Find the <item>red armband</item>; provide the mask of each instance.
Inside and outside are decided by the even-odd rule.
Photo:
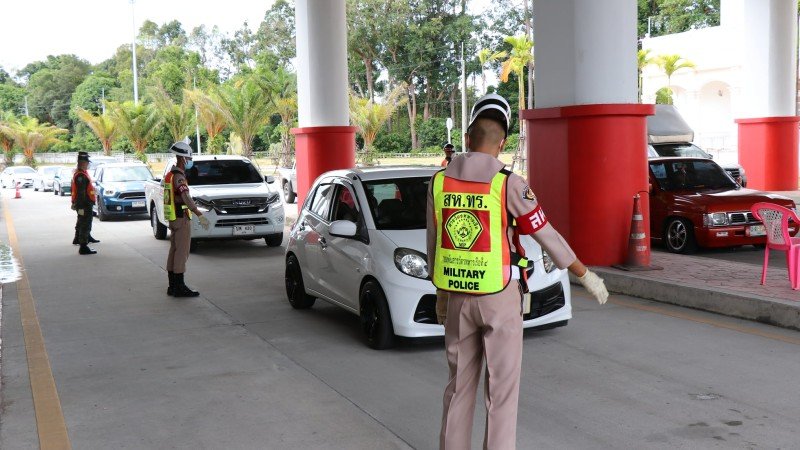
[[[530,235],[535,233],[544,227],[548,223],[541,206],[537,205],[534,210],[520,217],[516,218],[516,222],[517,228],[520,234]]]

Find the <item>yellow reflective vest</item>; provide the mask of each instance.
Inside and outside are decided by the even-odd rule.
[[[507,230],[510,225],[506,204],[506,190],[508,171],[497,172],[490,183],[467,182],[448,177],[441,171],[434,175],[432,189],[436,227],[436,249],[432,279],[438,289],[453,292],[482,295],[500,292],[507,286],[511,278],[512,257]]]
[[[164,219],[168,221],[174,221],[177,219],[175,202],[175,196],[173,182],[173,174],[171,170],[165,176],[163,180],[163,207]]]

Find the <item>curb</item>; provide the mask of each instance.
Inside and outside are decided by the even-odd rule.
[[[656,280],[630,273],[603,267],[592,267],[594,271],[604,279],[609,292],[637,297],[664,303],[696,309],[800,331],[800,302],[784,301],[757,295],[743,295],[738,292],[684,285]]]

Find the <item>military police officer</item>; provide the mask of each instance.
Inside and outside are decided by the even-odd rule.
[[[602,305],[608,297],[603,281],[580,262],[566,242],[548,221],[534,194],[523,178],[507,170],[497,158],[505,144],[510,126],[510,108],[505,98],[490,93],[478,100],[473,109],[464,142],[468,152],[453,160],[432,178],[428,195],[427,247],[429,272],[437,289],[437,316],[444,322],[446,352],[449,368],[449,381],[445,389],[440,444],[441,449],[469,449],[470,445],[477,385],[486,358],[486,385],[485,390],[487,413],[484,449],[515,449],[517,415],[522,353],[522,296],[527,260],[516,238],[522,234],[531,235],[551,257],[559,268],[568,268]]]
[[[445,158],[441,161],[440,166],[445,167],[450,163],[454,154],[454,146],[451,142],[447,142],[443,144],[443,150],[445,154]]]
[[[100,242],[93,239],[90,235],[92,220],[92,210],[96,197],[93,183],[87,171],[90,160],[87,152],[79,152],[77,160],[77,168],[73,175],[71,194],[71,208],[77,212],[76,235],[77,244],[80,245],[79,250],[80,255],[96,254],[97,252],[88,246],[88,242]]]
[[[164,192],[163,210],[165,219],[169,221],[170,237],[170,245],[166,267],[168,272],[169,286],[166,294],[177,297],[194,297],[199,296],[199,292],[192,290],[185,285],[184,277],[191,241],[191,213],[197,214],[200,225],[207,229],[209,225],[208,219],[204,217],[195,204],[190,195],[189,186],[184,172],[192,167],[192,150],[186,141],[178,141],[171,146],[170,151],[176,155],[176,164],[162,181]]]

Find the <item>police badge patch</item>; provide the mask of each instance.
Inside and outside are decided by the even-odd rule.
[[[522,196],[524,200],[527,200],[535,202],[537,201],[537,199],[534,193],[530,187],[528,186],[523,187],[523,192]]]

